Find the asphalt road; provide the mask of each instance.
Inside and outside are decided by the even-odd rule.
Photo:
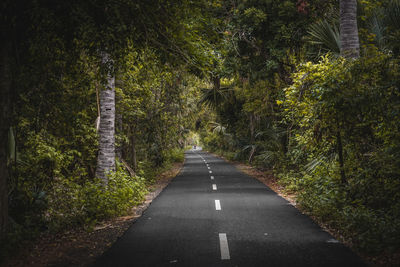
[[[203,151],[191,151],[186,153],[186,159],[184,167],[180,174],[170,183],[145,212],[111,248],[95,262],[96,266],[250,266],[366,266],[356,255],[313,222],[310,218],[302,214],[285,200],[259,181],[240,172],[232,165]]]

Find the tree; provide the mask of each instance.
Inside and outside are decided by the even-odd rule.
[[[102,59],[102,64],[106,71],[106,80],[100,93],[100,116],[99,139],[99,149],[97,161],[96,176],[101,179],[106,183],[107,183],[106,173],[115,169],[115,80],[112,71],[112,61],[109,54],[103,52],[101,55]]]
[[[359,42],[358,30],[357,23],[357,0],[340,0],[340,45],[341,55],[347,58],[358,58],[360,53]],[[336,138],[338,158],[340,167],[341,178],[342,184],[347,182],[346,176],[344,170],[344,162],[343,151],[342,136],[340,122],[340,118],[336,118],[337,130]]]
[[[358,58],[360,52],[358,31],[357,22],[357,0],[340,0],[340,35],[341,55],[348,58]]]

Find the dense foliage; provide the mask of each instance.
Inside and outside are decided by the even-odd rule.
[[[400,234],[399,207],[399,188],[400,163],[397,158],[400,149],[398,141],[400,132],[397,123],[399,116],[400,95],[398,90],[399,76],[398,62],[381,53],[371,51],[358,61],[347,61],[326,56],[317,64],[307,63],[300,66],[293,78],[293,85],[285,89],[285,100],[283,104],[285,120],[297,126],[290,129],[289,149],[285,156],[292,163],[296,163],[296,167],[283,170],[281,176],[282,181],[299,193],[299,200],[303,206],[337,227],[346,230],[356,244],[366,249],[380,249],[386,246],[399,246],[398,239],[393,237]],[[344,163],[342,168],[339,159],[339,150],[343,150]]]
[[[7,121],[6,131],[7,135],[7,176],[1,176],[2,186],[7,181],[8,213],[1,202],[1,214],[8,217],[6,242],[1,242],[1,252],[5,252],[4,245],[10,246],[46,230],[59,231],[74,227],[84,227],[89,230],[97,221],[125,214],[134,206],[142,202],[147,189],[156,179],[158,174],[174,162],[183,162],[183,150],[187,144],[186,138],[195,125],[197,110],[197,86],[204,83],[195,76],[208,68],[202,53],[209,48],[209,42],[194,30],[190,36],[184,34],[188,28],[202,28],[192,24],[197,17],[195,10],[204,3],[192,4],[184,0],[178,6],[164,1],[116,1],[112,3],[106,1],[72,2],[22,1],[6,1],[1,7],[2,34],[6,34],[11,43],[3,46],[11,56],[2,58],[2,70],[10,72],[10,77],[1,75],[2,80],[12,84],[13,90],[8,94]],[[97,159],[99,151],[99,121],[101,101],[100,94],[111,74],[115,78],[116,104],[115,128],[116,136],[116,169],[109,169],[106,180],[96,177]],[[106,53],[111,59],[104,63],[104,57]],[[1,224],[1,240],[5,230]]]
[[[4,236],[6,221],[9,242],[47,230],[59,231],[70,227],[83,226],[89,229],[99,220],[121,215],[140,202],[159,172],[174,161],[183,161],[183,150],[187,145],[196,144],[198,135],[205,148],[225,154],[231,159],[246,161],[260,168],[271,170],[288,191],[295,192],[302,208],[340,232],[358,248],[371,253],[399,249],[400,221],[400,72],[399,67],[400,19],[400,2],[396,0],[374,1],[359,1],[357,16],[361,49],[359,59],[341,58],[339,0],[317,0],[175,1],[154,0],[148,1],[43,1],[7,0],[1,5],[0,32],[2,37],[0,53],[1,92],[0,135],[6,149],[0,149],[0,228],[0,239]],[[100,94],[106,90],[115,90],[115,141],[116,169],[110,168],[105,180],[95,176],[98,168],[100,111],[103,104]]]
[[[203,143],[207,149],[221,153],[231,159],[246,161],[262,169],[272,169],[281,184],[289,191],[296,193],[298,202],[303,209],[334,229],[338,229],[346,239],[361,251],[372,252],[395,251],[400,245],[396,237],[400,235],[400,181],[399,142],[400,78],[397,29],[399,15],[399,1],[360,1],[359,6],[359,21],[361,49],[361,58],[351,60],[339,57],[340,48],[338,3],[334,1],[314,2],[298,1],[297,6],[291,1],[246,1],[231,9],[233,19],[227,23],[227,28],[241,30],[226,38],[224,51],[228,56],[221,61],[221,84],[225,84],[226,89],[221,85],[219,92],[223,97],[211,99],[217,116],[207,123],[201,133]]]

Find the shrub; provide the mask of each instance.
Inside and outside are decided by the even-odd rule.
[[[183,162],[184,160],[184,153],[183,149],[175,148],[173,149],[172,149],[167,152],[165,157],[167,162],[172,163],[179,162]]]
[[[96,179],[92,181],[88,181],[81,185],[73,181],[66,179],[60,179],[55,185],[49,195],[48,208],[45,217],[51,230],[56,230],[77,225],[90,225],[101,219],[109,218],[126,214],[133,206],[142,202],[147,191],[145,184],[144,179],[140,177],[131,177],[118,165],[117,170],[108,174],[108,182],[106,185],[100,180]]]
[[[400,235],[400,216],[399,211],[400,193],[400,162],[398,157],[400,149],[399,113],[400,97],[398,84],[400,74],[398,62],[391,57],[372,50],[369,55],[357,60],[348,60],[326,56],[317,64],[310,63],[302,64],[294,75],[293,85],[285,89],[285,100],[283,105],[286,121],[296,126],[291,129],[289,142],[290,148],[286,155],[292,163],[287,162],[287,166],[280,169],[279,180],[290,190],[298,193],[298,201],[303,208],[329,225],[338,229],[361,250],[368,252],[379,252],[385,249],[400,247],[400,242],[394,237]],[[342,173],[340,159],[340,147],[342,151]]]

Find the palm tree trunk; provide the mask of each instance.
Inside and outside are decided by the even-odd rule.
[[[97,177],[103,180],[106,185],[108,181],[106,173],[110,171],[115,170],[115,80],[110,70],[107,73],[107,84],[104,85],[100,93],[100,116],[99,139],[99,149],[97,161],[96,176]],[[103,52],[102,57],[102,62],[104,66],[111,63],[109,55]]]
[[[0,46],[0,240],[3,239],[7,229],[8,221],[8,187],[7,152],[8,132],[10,127],[11,93],[11,75],[9,53],[11,44],[7,35],[2,31],[0,35],[2,40],[3,40]]]
[[[340,45],[341,55],[347,58],[358,58],[360,54],[359,38],[358,34],[357,19],[357,0],[340,0]],[[337,147],[340,169],[341,181],[343,184],[347,183],[346,175],[344,169],[344,164],[343,147],[340,127],[339,118],[337,118],[337,132],[336,137]]]
[[[348,58],[358,58],[360,51],[358,31],[357,22],[357,0],[340,0],[340,29],[341,55]]]
[[[120,110],[116,108],[116,132],[117,136],[121,136],[123,133],[123,127],[122,114]],[[123,145],[121,142],[117,142],[116,145],[115,152],[118,159],[121,160],[122,158],[122,149]],[[123,85],[123,83],[121,79],[121,75],[118,71],[116,74],[115,81],[115,86],[118,88],[122,89]],[[116,106],[118,107],[121,100],[120,94],[119,96],[117,93],[116,98]]]

